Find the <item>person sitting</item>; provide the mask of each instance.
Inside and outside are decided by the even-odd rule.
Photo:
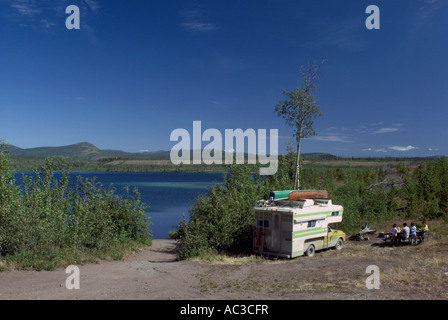
[[[414,222],[411,223],[410,232],[410,236],[409,234],[411,245],[415,244],[413,243],[417,244],[417,229]]]
[[[426,222],[426,221],[423,220],[422,223],[423,227],[422,228],[423,234],[421,240],[422,238],[422,241],[426,238],[429,231],[429,228]]]
[[[395,244],[397,235],[398,233],[397,225],[395,224],[393,224],[391,231],[392,234],[390,239],[390,243],[391,245]]]
[[[403,228],[400,233],[400,240],[403,241],[407,241],[409,238],[410,233],[410,229],[407,225],[407,223],[403,223]]]

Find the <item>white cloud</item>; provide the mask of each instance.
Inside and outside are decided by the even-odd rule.
[[[12,4],[11,3],[11,7],[17,9],[20,14],[26,16],[33,16],[40,13],[42,11],[38,8],[32,3],[26,0],[14,0]]]
[[[181,16],[185,18],[196,19],[196,18],[200,18],[202,14],[199,10],[181,10],[180,13]]]
[[[87,5],[91,10],[95,12],[99,10],[100,6],[99,5],[96,1],[92,0],[84,0]]]
[[[214,23],[205,21],[204,15],[201,11],[197,10],[181,10],[180,14],[183,20],[180,25],[184,29],[191,32],[205,32],[214,31],[218,29]]]
[[[398,123],[392,126],[386,127],[385,128],[384,123],[385,122],[381,121],[380,122],[372,123],[364,125],[359,125],[356,129],[352,129],[359,134],[371,134],[369,135],[378,134],[384,134],[391,133],[399,131],[404,130],[404,124],[400,123]]]
[[[196,32],[200,32],[213,31],[217,29],[217,28],[213,23],[193,22],[185,22],[180,25],[185,29],[189,31]]]
[[[367,44],[366,40],[360,36],[359,29],[359,18],[341,19],[336,22],[332,20],[319,18],[311,22],[310,26],[317,30],[322,30],[316,36],[309,40],[300,43],[301,46],[310,49],[319,49],[333,47],[339,48],[345,51],[354,52],[363,50]]]
[[[405,147],[403,146],[393,146],[389,147],[389,149],[397,151],[401,151],[404,152],[416,149],[418,149],[417,147],[410,145]]]
[[[32,28],[36,30],[45,30],[47,33],[50,29],[54,29],[60,21],[60,25],[64,26],[64,22],[67,15],[65,11],[66,7],[74,2],[70,0],[50,0],[0,0],[4,2],[8,2],[10,7],[17,11],[20,19],[21,20],[26,20],[26,23],[19,21],[18,24],[21,27],[25,27]],[[76,3],[82,13],[81,28],[82,32],[85,32],[88,39],[95,47],[100,47],[100,43],[93,29],[89,23],[91,16],[101,14],[101,7],[97,0],[84,0]],[[8,17],[14,21],[17,20],[17,14]]]
[[[39,21],[46,27],[44,28],[50,28],[54,26],[55,24],[45,19],[43,19]]]
[[[395,132],[399,130],[398,128],[379,128],[379,129],[371,133],[373,134],[377,134],[390,133]]]
[[[314,136],[309,139],[311,140],[327,142],[334,142],[349,143],[353,141],[348,140],[346,136],[338,135],[329,135],[325,136]]]
[[[447,3],[446,1],[432,0],[424,0],[423,3],[416,14],[414,18],[414,23],[411,29],[410,36],[414,36],[415,32],[419,31],[421,29],[429,22],[438,14],[441,14],[443,8]]]
[[[378,152],[387,153],[387,150],[384,148],[380,148],[376,149],[372,148],[368,148],[366,149],[362,149],[362,151],[369,151]]]

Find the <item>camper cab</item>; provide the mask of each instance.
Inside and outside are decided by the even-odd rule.
[[[343,207],[339,205],[334,205],[330,199],[305,199],[297,201],[290,201],[287,199],[276,199],[272,195],[268,201],[261,200],[255,208],[254,243],[253,244],[254,252],[266,255],[284,257],[290,258],[305,255],[312,256],[316,251],[333,247],[337,249],[341,249],[345,240],[345,233],[341,231],[331,229],[329,224],[334,223],[341,222],[343,215]]]

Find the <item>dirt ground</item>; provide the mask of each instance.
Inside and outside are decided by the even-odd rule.
[[[242,263],[237,259],[231,262],[176,261],[176,244],[174,240],[153,240],[153,245],[121,261],[103,261],[98,264],[79,265],[80,288],[69,290],[66,286],[66,280],[72,274],[67,274],[65,268],[54,271],[8,271],[0,272],[0,299],[7,300],[185,300],[282,300],[288,299],[305,300],[323,299],[364,300],[379,300],[448,299],[448,244],[428,241],[417,246],[390,247],[382,245],[382,240],[372,236],[369,241],[347,241],[343,249],[339,251],[332,249],[315,253],[315,257],[300,257],[289,260],[254,259]],[[371,275],[366,269],[372,265],[378,267],[380,289],[368,289],[366,285]]]

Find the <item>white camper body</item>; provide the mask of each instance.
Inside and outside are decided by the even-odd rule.
[[[292,258],[306,254],[311,256],[315,251],[332,247],[340,249],[345,238],[345,232],[330,229],[329,224],[334,223],[341,222],[343,215],[343,207],[339,205],[334,205],[330,199],[305,199],[300,201],[274,200],[260,201],[255,210],[254,243],[253,242],[254,252],[262,254]]]

